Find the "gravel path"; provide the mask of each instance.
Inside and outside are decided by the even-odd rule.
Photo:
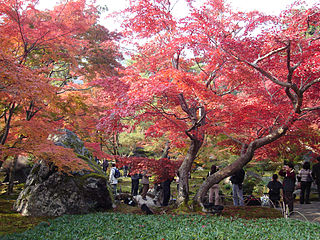
[[[311,204],[300,204],[299,202],[295,202],[294,205],[294,214],[289,218],[303,220],[312,222],[316,222],[320,224],[320,201],[312,201]]]

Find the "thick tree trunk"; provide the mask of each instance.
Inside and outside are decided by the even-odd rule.
[[[12,117],[14,113],[15,107],[15,103],[11,103],[13,104],[10,104],[9,109],[9,113],[7,118],[6,112],[4,116],[5,122],[5,126],[3,130],[1,135],[0,136],[0,144],[3,145],[4,145],[7,139],[9,132],[11,126],[10,125]]]
[[[178,95],[178,96],[181,107],[191,121],[191,126],[188,130],[184,131],[191,141],[189,149],[182,164],[179,169],[179,184],[177,202],[179,206],[183,203],[187,203],[189,199],[189,173],[190,175],[192,165],[197,154],[202,145],[204,138],[204,130],[200,128],[205,125],[206,113],[204,108],[200,103],[198,107],[193,105],[189,106],[182,93]]]
[[[181,165],[178,172],[179,174],[179,184],[177,202],[179,206],[183,203],[187,203],[189,199],[189,173],[191,172],[191,168],[194,160],[202,144],[202,141],[197,139],[193,139],[191,142],[189,149],[182,164]]]
[[[203,200],[211,186],[218,183],[222,180],[239,170],[252,160],[255,150],[274,141],[278,139],[285,134],[288,129],[287,125],[279,128],[270,134],[262,138],[257,139],[251,142],[241,153],[238,159],[228,166],[220,170],[214,174],[209,176],[203,183],[198,190],[198,191],[193,200],[202,206]]]

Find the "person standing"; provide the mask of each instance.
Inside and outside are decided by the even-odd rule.
[[[320,201],[320,156],[319,156],[315,159],[319,162],[314,165],[313,164],[312,171],[312,176],[317,186],[317,187],[319,198]]]
[[[215,200],[214,202],[214,205],[219,205],[219,198],[220,200],[219,191],[219,184],[214,184],[209,190],[209,203],[212,204],[213,202],[213,196]],[[209,174],[208,172],[208,176],[213,175],[216,171],[217,173],[218,169],[216,165],[212,165]]]
[[[230,180],[232,184],[233,202],[235,207],[236,206],[244,206],[243,193],[243,187],[242,185],[244,180],[245,174],[245,172],[242,168],[236,172],[231,176]]]
[[[140,177],[138,173],[134,173],[136,174],[131,175],[131,193],[134,197],[135,196],[138,194],[139,185],[139,181]]]
[[[149,177],[150,177],[147,172],[146,170],[145,170],[142,175],[141,183],[143,184],[142,192],[141,195],[143,200],[146,200],[146,196],[149,189]]]
[[[129,168],[126,164],[123,168],[123,176],[126,177],[128,176],[128,172]]]
[[[109,164],[107,160],[105,159],[104,158],[102,165],[103,170],[106,174],[107,172],[107,171]]]
[[[310,204],[309,198],[310,194],[311,186],[313,180],[312,178],[312,174],[310,168],[310,162],[304,162],[303,167],[299,172],[297,176],[298,180],[299,181],[301,185],[300,200],[300,204]]]
[[[168,178],[163,182],[161,184],[162,189],[163,193],[163,197],[162,206],[168,206],[169,200],[170,200],[171,192],[170,188],[171,182],[174,180],[172,179],[174,178],[170,177]]]
[[[96,163],[98,164],[96,165],[100,165],[100,161],[97,156],[94,157]]]
[[[289,164],[284,164],[283,168],[279,171],[279,175],[283,177],[284,177],[283,182],[283,193],[284,203],[288,205],[289,211],[289,213],[293,212],[293,207],[294,199],[293,194],[295,187],[295,181],[296,175],[295,177],[294,167],[292,163],[287,163]]]
[[[277,174],[273,174],[272,179],[273,180],[269,182],[267,186],[269,189],[269,198],[271,201],[274,207],[279,207],[280,195],[280,191],[283,187],[281,182],[278,181],[278,176]]]
[[[117,188],[118,180],[115,175],[116,170],[117,168],[116,169],[116,164],[114,163],[112,163],[112,168],[111,168],[109,177],[109,181],[111,185],[113,190],[113,194],[116,195],[117,193]]]

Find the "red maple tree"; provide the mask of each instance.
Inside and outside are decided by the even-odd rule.
[[[90,167],[73,153],[73,150],[54,145],[48,137],[61,128],[68,128],[93,141],[89,136],[97,132],[95,126],[99,117],[98,112],[99,105],[94,98],[95,90],[88,84],[100,75],[116,75],[116,68],[121,65],[117,62],[121,57],[113,41],[119,37],[98,24],[99,14],[95,6],[87,4],[85,0],[69,1],[56,6],[51,10],[37,10],[37,0],[24,1],[16,0],[0,0],[0,46],[0,142],[1,162],[11,158],[16,159],[18,155],[30,154],[36,158],[54,162],[60,171],[81,170]]]
[[[319,6],[303,10],[294,5],[278,17],[268,16],[258,12],[245,13],[232,11],[222,0],[210,1],[200,7],[193,7],[193,1],[188,1],[190,8],[190,16],[183,19],[174,19],[171,2],[167,0],[148,1],[138,0],[131,2],[131,6],[124,12],[128,14],[124,24],[126,37],[134,41],[138,53],[132,54],[132,64],[124,71],[120,81],[125,87],[121,89],[121,96],[112,110],[101,119],[101,126],[119,126],[120,119],[130,117],[138,121],[149,121],[155,123],[150,126],[149,134],[155,137],[165,135],[170,141],[170,145],[181,146],[189,145],[189,149],[179,169],[179,191],[178,202],[188,201],[188,175],[195,158],[203,143],[205,134],[217,135],[222,134],[229,137],[230,141],[224,143],[238,148],[239,159],[205,180],[194,199],[201,203],[209,188],[245,165],[253,159],[256,152],[259,157],[266,156],[270,150],[277,151],[280,141],[284,143],[300,136],[313,136],[318,139],[319,109]],[[300,146],[305,143],[296,141]],[[313,143],[314,149],[319,148]]]

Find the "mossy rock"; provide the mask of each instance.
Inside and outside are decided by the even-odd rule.
[[[72,175],[56,171],[57,172],[50,171],[48,166],[43,163],[39,163],[34,166],[37,170],[31,171],[35,174],[30,174],[26,183],[25,188],[20,194],[14,206],[15,209],[23,215],[34,216],[60,216],[64,214],[80,214],[107,210],[112,208],[113,201],[112,192],[107,183],[106,175],[94,172],[86,173],[76,173]]]

